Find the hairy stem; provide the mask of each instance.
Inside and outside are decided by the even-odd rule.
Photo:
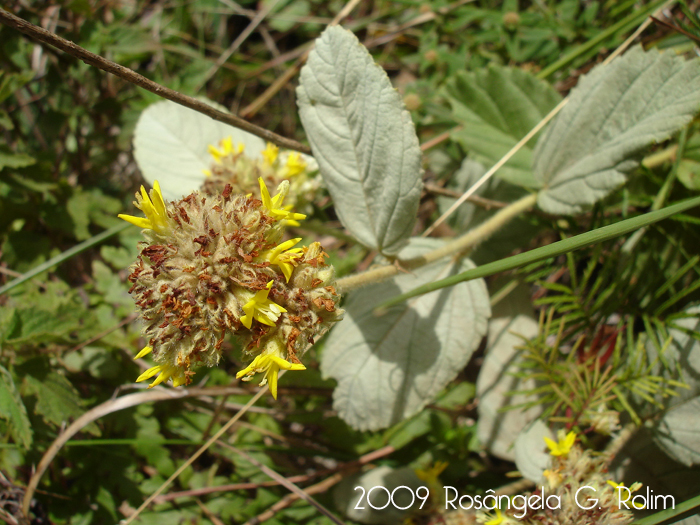
[[[520,214],[531,209],[536,203],[537,194],[530,194],[502,209],[485,222],[458,238],[435,250],[416,258],[401,261],[396,265],[389,265],[369,270],[365,272],[339,279],[337,283],[339,289],[344,293],[371,284],[386,280],[405,270],[411,271],[448,256],[458,257],[469,251],[492,235]]]

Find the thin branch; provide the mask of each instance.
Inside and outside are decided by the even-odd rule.
[[[51,32],[30,23],[0,8],[0,22],[21,32],[36,40],[57,48],[72,56],[77,58],[88,64],[110,73],[151,92],[159,96],[204,114],[213,119],[241,129],[284,148],[295,150],[308,154],[312,153],[310,148],[296,141],[287,138],[253,124],[235,115],[220,111],[192,97],[183,94],[161,85],[127,68],[91,52]]]
[[[273,470],[260,462],[242,450],[222,441],[217,441],[217,444],[238,454],[257,467],[268,476],[277,481],[291,492],[298,498],[305,500],[322,514],[328,518],[337,525],[344,525],[344,523],[339,519],[324,506],[311,497],[308,493],[301,489]]]

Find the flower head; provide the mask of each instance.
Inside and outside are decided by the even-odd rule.
[[[257,292],[250,301],[247,302],[243,307],[245,315],[240,318],[241,323],[248,328],[251,329],[253,318],[269,326],[274,326],[281,314],[287,310],[269,299],[268,295],[274,282],[272,280],[267,283],[266,288]]]
[[[271,354],[261,355],[256,357],[246,368],[237,373],[236,378],[240,378],[247,375],[243,380],[250,380],[255,373],[265,373],[264,377],[259,386],[263,386],[268,382],[270,391],[273,397],[277,400],[277,382],[280,369],[289,370],[306,370],[305,366],[300,363],[291,363],[277,355]]]
[[[255,363],[254,369],[266,372],[266,381],[276,385],[277,372],[282,368],[301,370],[300,356],[342,316],[343,310],[337,307],[340,297],[335,291],[334,269],[325,263],[326,254],[318,242],[307,247],[293,248],[302,239],[281,242],[287,221],[275,216],[253,195],[233,194],[230,184],[220,193],[195,192],[180,200],[165,204],[160,197],[158,184],[146,203],[145,191],[137,195],[137,201],[148,217],[136,220],[144,228],[137,261],[130,267],[131,294],[134,298],[144,325],[143,335],[147,343],[135,358],[153,358],[154,365],[138,377],[139,382],[157,376],[151,387],[170,379],[175,386],[190,384],[193,366],[215,366],[221,358],[223,341],[228,333],[239,337],[245,353],[252,359],[262,356],[268,357]]]
[[[146,218],[141,218],[119,213],[118,217],[132,224],[144,229],[149,229],[161,234],[166,233],[169,227],[168,216],[159,183],[155,180],[154,187],[150,192],[150,197],[142,185],[140,189],[140,194],[137,194],[137,200],[134,204],[145,213]]]
[[[563,434],[563,430],[560,430],[558,437],[558,442],[556,442],[547,437],[543,437],[550,451],[550,455],[555,456],[567,456],[576,440],[576,432],[570,431],[565,437]]]

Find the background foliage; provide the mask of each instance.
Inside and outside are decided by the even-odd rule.
[[[265,398],[235,426],[226,441],[310,491],[326,506],[343,511],[349,498],[326,489],[333,473],[359,471],[358,457],[383,449],[374,463],[401,473],[449,462],[439,480],[471,494],[504,485],[518,458],[510,444],[537,412],[586,429],[611,409],[621,413],[622,421],[654,423],[624,456],[640,468],[633,475],[662,479],[664,489],[693,496],[692,485],[678,481],[697,474],[700,446],[697,302],[700,298],[698,216],[691,211],[617,241],[563,256],[487,282],[494,314],[488,329],[476,326],[471,359],[442,372],[446,385],[429,404],[417,401],[403,416],[360,427],[386,430],[355,430],[335,412],[331,398],[336,381],[322,379],[318,364],[325,344],[322,340],[306,358],[308,371],[281,379],[279,403]],[[414,231],[420,232],[563,97],[597,63],[662,3],[658,1],[432,2],[403,1],[361,2],[343,24],[360,38],[402,96],[422,143],[448,132],[440,144],[424,152],[425,183]],[[132,140],[137,118],[157,97],[0,25],[0,285],[119,223],[116,214],[131,209],[132,195],[142,182],[133,157]],[[125,271],[135,258],[139,232],[129,227],[0,296],[0,419],[4,509],[12,513],[16,493],[62,428],[90,408],[132,389],[140,368],[131,358],[142,345]],[[312,0],[247,2],[107,2],[86,0],[60,3],[12,2],[5,9],[183,93],[206,97],[268,129],[304,142],[305,135],[296,111],[296,75],[267,100],[263,93],[288,70],[345,4]],[[147,404],[110,414],[88,425],[64,447],[44,477],[32,512],[55,523],[110,523],[126,517],[255,393],[252,385],[242,385],[226,396],[204,396]],[[477,265],[602,226],[697,194],[700,135],[694,122],[679,136],[654,146],[627,184],[575,217],[529,212],[470,255]],[[288,493],[232,448],[217,445],[185,471],[170,490],[182,494],[161,499],[138,523],[243,523],[260,516],[272,523],[330,523],[306,502],[283,500]],[[302,236],[321,239],[341,276],[368,267],[374,254],[343,231],[330,199],[322,199]],[[562,347],[573,360],[599,359],[601,376],[573,378],[561,374],[564,361],[542,372],[598,387],[594,404],[566,406],[554,388],[543,388],[536,363]],[[538,154],[533,140],[479,194],[493,204],[513,201],[538,184],[529,167]],[[200,387],[229,386],[242,361],[236,345],[227,341],[226,362],[197,376]],[[640,37],[645,46],[691,52],[693,40],[653,24]],[[438,232],[442,237],[460,233],[489,216],[491,208],[466,204]],[[259,27],[222,62],[231,44],[261,10],[269,10]],[[643,460],[660,447],[670,462],[651,474]],[[692,31],[692,12],[697,6],[672,11]],[[519,374],[503,373],[503,364],[520,359]],[[532,417],[499,409],[522,403]],[[495,119],[487,103],[507,112]],[[681,400],[680,409],[664,413],[662,409]],[[224,491],[205,489],[234,484]],[[688,424],[678,435],[678,420]]]

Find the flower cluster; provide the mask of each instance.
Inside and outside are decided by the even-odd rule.
[[[279,185],[277,194],[271,196],[263,180],[259,178],[260,200],[249,194],[235,194],[229,184],[219,193],[195,192],[178,201],[165,204],[157,181],[149,195],[142,187],[134,204],[145,213],[145,218],[119,215],[125,220],[142,228],[145,241],[139,244],[140,256],[130,268],[131,293],[138,307],[148,345],[135,358],[151,354],[156,364],[136,380],[141,381],[157,376],[151,387],[171,378],[175,386],[190,384],[193,366],[214,366],[220,361],[222,345],[227,334],[237,335],[253,362],[236,376],[251,380],[254,373],[264,373],[261,385],[268,383],[274,397],[277,393],[277,376],[280,370],[302,370],[301,355],[344,313],[338,307],[339,295],[335,292],[334,269],[325,262],[326,255],[318,242],[297,248],[300,238],[283,240],[287,224],[306,218],[283,205],[291,184],[285,180]]]
[[[269,143],[258,158],[249,157],[245,152],[244,145],[240,143],[235,146],[231,137],[226,137],[217,146],[209,145],[209,152],[214,160],[209,170],[205,170],[206,178],[201,189],[206,193],[213,194],[222,192],[227,185],[231,186],[233,192],[245,194],[252,192],[259,198],[264,197],[257,193],[257,181],[262,178],[266,185],[275,187],[287,179],[290,183],[287,198],[287,209],[302,207],[313,200],[319,188],[320,178],[311,175],[315,171],[313,159],[303,157],[300,153],[287,151],[280,152],[277,146]]]
[[[642,486],[635,482],[629,489],[609,479],[608,468],[611,456],[584,450],[576,441],[578,436],[573,432],[566,433],[559,431],[556,441],[544,438],[552,459],[553,467],[544,472],[545,483],[533,492],[511,496],[486,496],[481,511],[476,505],[468,510],[464,507],[453,512],[447,513],[430,522],[454,525],[460,524],[503,525],[573,525],[578,524],[627,525],[634,520],[631,508],[642,508],[641,504],[634,502],[628,497]],[[485,501],[490,497],[493,501],[487,505]]]

